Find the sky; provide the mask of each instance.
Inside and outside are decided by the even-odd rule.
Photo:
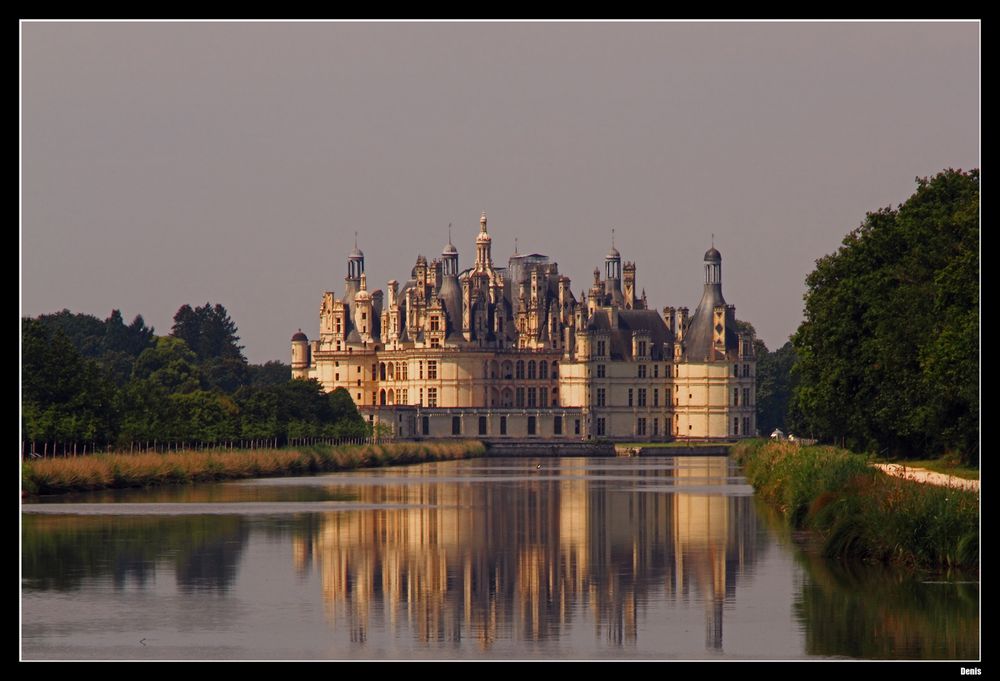
[[[480,214],[487,211],[495,264],[504,265],[514,250],[548,254],[580,296],[611,245],[611,229],[624,260],[637,263],[637,289],[645,289],[650,307],[696,307],[703,288],[703,254],[713,243],[723,256],[723,294],[772,350],[782,345],[801,323],[806,275],[873,211],[904,202],[916,189],[915,178],[980,166],[980,26],[978,22],[737,23],[649,22],[426,22],[188,23],[24,22],[20,25],[20,314],[27,317],[68,309],[105,318],[116,308],[166,334],[180,305],[223,304],[236,324],[249,361],[290,360],[290,337],[299,329],[316,339],[323,291],[343,292],[346,261],[357,231],[370,291],[407,278],[419,253],[434,259],[448,240],[449,222],[462,269],[472,264]]]

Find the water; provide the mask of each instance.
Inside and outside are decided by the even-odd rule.
[[[482,459],[302,478],[282,478],[60,497],[22,506],[22,657],[28,659],[799,659],[803,658],[976,659],[979,655],[979,583],[838,566],[797,548],[753,498],[752,490],[725,457],[629,459]]]

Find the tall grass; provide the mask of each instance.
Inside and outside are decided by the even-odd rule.
[[[888,476],[869,466],[865,457],[845,450],[822,446],[802,447],[793,444],[752,441],[735,445],[732,453],[759,495],[780,510],[793,528],[813,530],[821,534],[825,554],[830,556],[859,558],[881,562],[899,562],[918,567],[977,568],[979,560],[979,499],[977,493],[927,485]]]
[[[354,445],[340,446],[318,445],[282,450],[221,451],[187,451],[170,453],[118,454],[102,454],[70,458],[48,459],[25,462],[22,466],[22,489],[31,494],[50,494],[111,488],[144,487],[166,484],[258,477],[292,475],[475,457],[485,454],[485,445],[476,441],[448,441],[444,442],[404,442],[373,445]]]

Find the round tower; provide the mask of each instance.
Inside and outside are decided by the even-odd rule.
[[[308,370],[310,363],[308,340],[307,336],[300,329],[292,336],[291,343],[291,353],[292,357],[291,364],[292,374],[294,378],[305,377],[304,372]]]

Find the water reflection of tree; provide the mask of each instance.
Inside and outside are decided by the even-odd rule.
[[[76,590],[88,579],[109,578],[114,589],[124,589],[130,581],[141,589],[154,578],[157,564],[168,559],[174,563],[179,587],[189,590],[202,589],[226,590],[231,584],[248,532],[241,518],[233,516],[79,516],[25,515],[22,520],[22,572],[25,588],[45,590]]]
[[[474,485],[426,483],[395,486],[359,486],[355,491],[362,502],[428,504],[424,507],[326,515],[321,524],[302,531],[295,543],[295,562],[300,571],[309,558],[319,565],[330,616],[349,620],[352,639],[363,640],[373,618],[393,629],[405,624],[419,641],[456,641],[471,634],[485,650],[498,640],[541,641],[560,636],[567,624],[586,615],[594,622],[595,635],[615,645],[634,644],[649,594],[666,592],[669,598],[687,600],[694,592],[706,605],[706,648],[722,647],[722,603],[733,596],[737,576],[755,559],[756,533],[749,498],[719,494],[730,473],[726,459],[690,461],[675,469],[636,467],[609,471],[614,476],[638,474],[636,481],[621,483],[598,472],[586,478],[578,471],[566,466],[532,479]]]
[[[800,556],[809,576],[795,602],[795,612],[805,626],[807,652],[816,655],[846,656],[867,659],[942,659],[973,660],[979,658],[979,583],[959,583],[934,577],[923,580],[919,576],[900,569],[888,569],[880,566],[842,565],[805,551]]]

